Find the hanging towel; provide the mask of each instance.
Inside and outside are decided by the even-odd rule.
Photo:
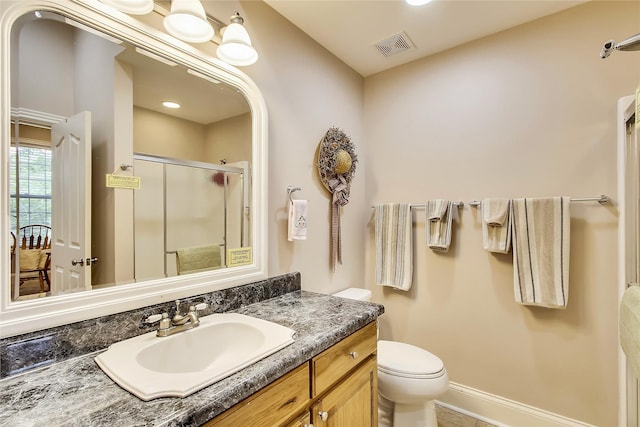
[[[511,248],[511,226],[512,222],[511,209],[511,201],[508,199],[484,199],[481,204],[482,214],[483,247],[485,251],[497,253],[508,253]]]
[[[386,286],[406,291],[410,290],[412,283],[413,256],[412,249],[412,224],[411,205],[407,203],[398,204],[374,204],[375,219],[376,267],[376,284]]]
[[[451,240],[452,223],[453,217],[453,203],[449,201],[440,199],[435,200],[431,200],[426,203],[426,212],[427,216],[426,227],[427,245],[432,249],[441,252],[448,252]]]
[[[220,246],[216,244],[212,244],[210,245],[206,245],[182,248],[176,249],[176,260],[177,274],[180,275],[204,271],[214,270],[222,267],[220,248]]]
[[[301,200],[295,199],[289,202],[288,229],[288,241],[299,240],[307,240],[308,220],[308,200]]]
[[[620,333],[620,343],[630,365],[635,371],[636,376],[640,376],[640,286],[630,286],[624,293],[621,301],[619,325]]]
[[[566,308],[568,296],[569,266],[570,214],[570,197],[553,197],[551,198],[524,198],[512,200],[514,285],[515,299],[521,304],[542,306],[550,308]]]

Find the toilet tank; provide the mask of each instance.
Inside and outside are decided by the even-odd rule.
[[[333,296],[363,301],[371,301],[372,292],[370,290],[359,288],[349,288],[333,294]]]

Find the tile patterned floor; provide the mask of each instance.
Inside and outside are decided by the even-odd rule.
[[[438,427],[495,427],[495,425],[487,423],[466,415],[462,414],[436,404],[436,410],[438,421]]]

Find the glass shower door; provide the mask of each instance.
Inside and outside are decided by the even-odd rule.
[[[217,177],[225,173],[195,167],[171,164],[167,164],[165,189],[166,195],[166,225],[167,275],[172,276],[177,274],[174,251],[184,248],[189,248],[206,245],[219,245],[223,267],[225,263],[224,258],[226,243],[226,217],[225,182]]]

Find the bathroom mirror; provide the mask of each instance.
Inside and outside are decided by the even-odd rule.
[[[266,109],[260,92],[245,74],[213,58],[205,49],[187,45],[148,25],[97,2],[60,1],[55,3],[24,1],[2,2],[2,112],[2,139],[3,213],[0,234],[8,243],[2,253],[2,295],[0,335],[9,336],[266,278],[266,217]],[[45,298],[21,298],[19,266],[20,226],[50,222],[53,248],[40,250],[40,270],[49,262],[44,281],[39,271],[31,285],[46,286]],[[215,264],[201,265],[181,262],[204,248],[214,254]],[[91,150],[82,157],[79,150],[62,149],[68,139],[70,147],[81,146],[85,137]],[[172,111],[160,105],[161,101],[180,101],[182,108]],[[85,249],[70,257],[64,241]]]

